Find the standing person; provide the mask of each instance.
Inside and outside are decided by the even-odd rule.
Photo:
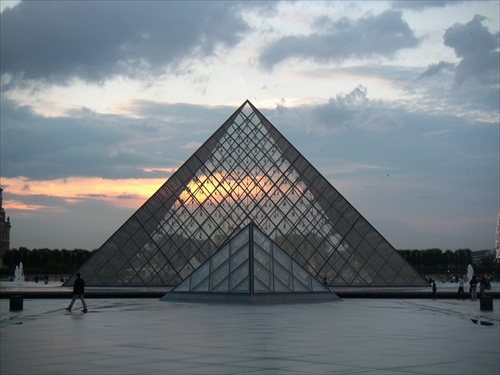
[[[480,282],[480,297],[484,297],[485,295],[486,283],[486,277],[482,277],[481,281]]]
[[[464,282],[462,278],[463,277],[459,277],[458,284],[459,282],[458,294],[457,299],[464,299]]]
[[[81,301],[83,306],[83,308],[82,312],[87,313],[87,307],[84,298],[84,291],[85,283],[83,279],[81,278],[81,274],[77,273],[73,288],[73,296],[71,302],[67,308],[64,308],[68,311],[71,311],[72,307],[74,303],[78,297]]]
[[[472,301],[476,301],[477,295],[477,286],[478,282],[475,274],[474,276],[473,274],[472,278],[469,283],[470,285],[471,299]]]
[[[435,282],[433,279],[432,288],[432,293],[434,300],[436,297],[437,287]]]

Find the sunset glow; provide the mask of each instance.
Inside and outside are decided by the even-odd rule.
[[[165,179],[125,179],[113,180],[101,178],[96,178],[72,177],[64,179],[46,180],[30,180],[24,177],[17,178],[2,178],[2,186],[8,188],[10,193],[19,197],[28,196],[44,196],[61,198],[68,203],[76,203],[83,200],[100,200],[109,202],[114,205],[119,207],[136,208],[153,194],[165,181]],[[5,210],[27,210],[32,211],[45,209],[45,206],[23,204],[19,201],[15,200],[5,200],[4,204]]]

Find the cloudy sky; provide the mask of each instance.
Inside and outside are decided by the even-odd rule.
[[[98,249],[233,112],[248,98],[326,178],[397,248],[486,249],[494,248],[496,219],[499,212],[499,38],[499,1],[321,1],[276,2],[146,1],[1,1],[1,182],[4,207],[12,222],[11,247]]]

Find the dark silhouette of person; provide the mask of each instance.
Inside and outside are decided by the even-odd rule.
[[[478,281],[476,277],[476,275],[474,275],[470,281],[469,283],[470,285],[471,299],[472,301],[476,301],[477,297],[477,287]]]
[[[459,283],[459,285],[457,299],[464,299],[464,283],[462,277],[460,277],[458,281]]]
[[[437,288],[435,281],[433,281],[432,286],[432,294],[434,299],[436,298],[436,294]]]
[[[480,297],[484,297],[485,295],[486,283],[487,285],[486,279],[484,276],[480,281],[480,291],[479,295]]]
[[[83,308],[82,312],[87,313],[87,307],[86,303],[84,299],[84,293],[85,283],[83,279],[81,278],[81,274],[77,273],[73,288],[73,296],[71,301],[69,305],[66,309],[67,311],[71,311],[72,308],[74,303],[78,297],[81,301],[83,306]]]

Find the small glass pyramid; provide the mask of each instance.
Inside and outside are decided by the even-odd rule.
[[[202,265],[172,291],[164,296],[162,300],[177,301],[205,301],[267,303],[282,302],[338,300],[339,298],[300,266],[285,252],[252,223],[251,223],[223,246]]]
[[[221,126],[97,251],[79,270],[89,286],[177,286],[231,238],[252,222],[298,264],[321,283],[325,277],[331,286],[428,286],[427,282],[397,252],[390,244],[284,137],[250,102],[246,101]],[[74,277],[68,280],[64,285],[72,285]]]

